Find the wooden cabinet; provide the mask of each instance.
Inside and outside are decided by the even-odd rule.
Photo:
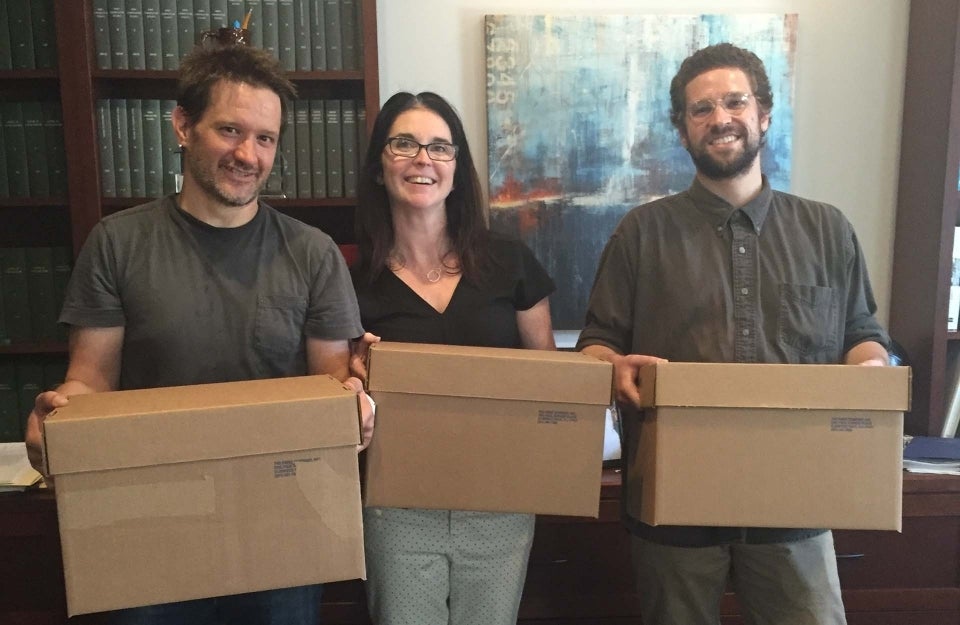
[[[945,421],[948,353],[960,349],[960,334],[946,332],[946,324],[954,232],[960,209],[957,174],[960,169],[960,5],[960,0],[924,0],[911,2],[902,132],[900,171],[890,315],[890,334],[905,348],[913,368],[912,411],[906,415],[905,430],[908,434],[939,436]]]
[[[960,623],[960,477],[905,474],[902,532],[872,531],[836,531],[835,538],[843,597],[850,625],[941,625]],[[539,517],[520,612],[520,622],[524,625],[639,625],[639,620],[630,559],[630,540],[619,519],[619,475],[609,470],[604,473],[599,518]],[[61,559],[54,497],[47,491],[0,495],[0,597],[0,621],[6,625],[60,625],[66,622]],[[326,584],[321,615],[324,625],[369,625],[361,581]],[[730,591],[721,602],[722,625],[743,624],[735,595]],[[87,615],[69,620],[75,625],[101,625],[101,615]]]

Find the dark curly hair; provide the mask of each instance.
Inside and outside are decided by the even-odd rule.
[[[773,105],[773,95],[763,62],[753,52],[725,42],[702,48],[685,59],[671,82],[670,90],[671,104],[671,121],[678,130],[685,132],[686,99],[685,94],[685,87],[699,75],[714,69],[732,67],[742,70],[749,80],[761,114],[769,115]]]
[[[256,48],[239,45],[208,47],[197,46],[181,60],[177,85],[176,100],[192,124],[200,120],[208,107],[213,87],[221,80],[234,83],[246,83],[258,88],[266,88],[277,94],[281,103],[281,127],[287,118],[286,113],[291,102],[296,96],[296,88],[286,77],[279,61],[266,51]]]
[[[462,122],[454,108],[442,97],[432,92],[411,93],[399,92],[390,97],[384,104],[375,120],[364,162],[359,175],[355,228],[360,251],[360,262],[355,274],[362,280],[373,282],[386,265],[387,258],[394,245],[394,229],[387,190],[382,181],[383,172],[381,156],[394,121],[403,113],[412,109],[426,109],[438,115],[450,128],[452,143],[459,147],[457,155],[452,189],[445,201],[447,235],[459,260],[460,270],[465,278],[475,282],[483,282],[495,261],[490,257],[488,230],[486,225],[481,188]]]

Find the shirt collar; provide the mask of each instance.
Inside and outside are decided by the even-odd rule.
[[[762,175],[762,185],[759,194],[752,200],[740,208],[734,207],[727,202],[704,187],[696,176],[688,190],[688,194],[697,209],[705,213],[714,225],[718,227],[726,225],[734,214],[739,210],[749,218],[756,232],[760,232],[769,209],[773,197],[773,193],[766,175]]]

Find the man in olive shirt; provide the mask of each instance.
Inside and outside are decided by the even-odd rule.
[[[672,120],[698,171],[689,190],[636,208],[624,217],[603,252],[578,349],[614,363],[618,401],[626,407],[639,407],[638,368],[661,359],[694,362],[726,362],[887,364],[887,336],[874,317],[876,308],[858,240],[851,225],[835,207],[772,190],[761,170],[759,154],[771,121],[772,93],[762,62],[751,52],[723,43],[700,50],[685,60],[671,84]],[[821,529],[785,529],[649,526],[629,517],[643,622],[661,625],[715,625],[728,576],[733,583],[747,623],[775,625],[831,625],[845,623],[831,532]]]

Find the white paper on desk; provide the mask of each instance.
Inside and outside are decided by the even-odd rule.
[[[41,475],[29,464],[25,443],[19,442],[17,443],[0,443],[0,490],[21,489],[32,485],[40,481]]]
[[[603,460],[612,460],[621,458],[621,445],[618,410],[615,405],[607,408],[606,412],[603,453]]]
[[[960,461],[946,460],[942,461],[930,460],[922,460],[904,459],[903,462],[904,469],[910,472],[915,473],[943,474],[952,475],[960,475]]]

